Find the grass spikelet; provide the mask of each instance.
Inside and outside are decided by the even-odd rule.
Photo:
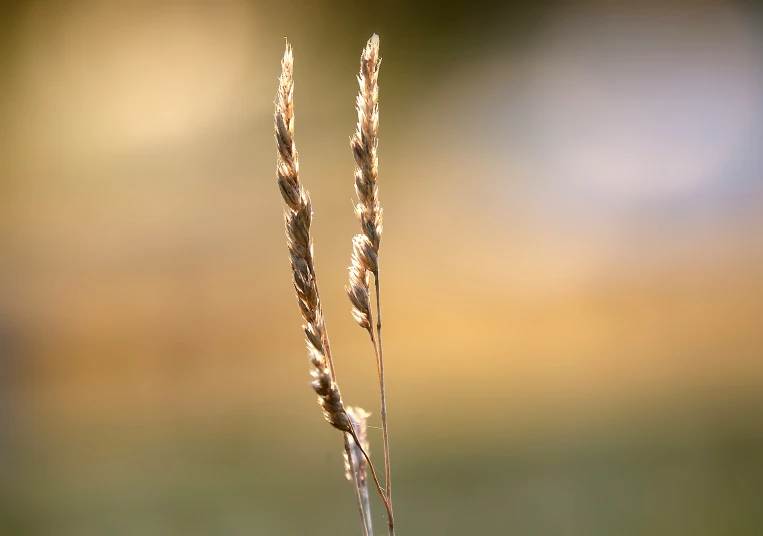
[[[316,393],[325,418],[334,427],[345,432],[351,431],[351,424],[344,409],[340,393],[335,381],[335,377],[326,328],[323,317],[314,266],[312,238],[310,231],[312,220],[312,208],[309,195],[299,180],[299,160],[294,140],[293,73],[293,58],[291,46],[287,44],[282,63],[282,69],[275,105],[274,121],[276,146],[278,150],[277,171],[279,190],[288,207],[285,211],[285,225],[294,285],[304,322],[303,328],[305,332],[313,379],[311,384]]]
[[[381,61],[379,54],[379,39],[375,33],[365,47],[360,59],[361,67],[357,77],[360,89],[356,99],[356,106],[358,118],[356,131],[351,139],[351,147],[356,164],[355,175],[355,188],[359,201],[355,208],[363,232],[368,238],[374,251],[378,253],[382,232],[382,210],[379,202],[377,185],[378,171],[378,158],[377,153],[379,120],[378,97],[378,73]]]
[[[364,235],[357,235],[353,240],[353,252],[351,258],[351,264],[349,268],[349,286],[345,288],[348,295],[353,306],[352,315],[361,327],[368,330],[372,337],[372,318],[369,287],[371,274],[367,260],[366,250],[371,249],[369,239]]]

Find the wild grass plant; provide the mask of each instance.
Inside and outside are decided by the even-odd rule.
[[[315,269],[311,231],[312,206],[309,194],[299,179],[299,161],[294,139],[294,109],[293,50],[287,42],[283,59],[274,116],[278,185],[285,204],[285,225],[294,285],[303,319],[314,389],[326,421],[343,434],[346,475],[353,487],[364,536],[373,536],[373,530],[367,483],[368,470],[386,509],[389,536],[395,533],[391,491],[391,474],[380,298],[379,251],[382,233],[382,212],[378,191],[378,159],[377,155],[379,116],[378,100],[379,38],[374,34],[362,51],[358,76],[359,90],[356,101],[358,118],[356,130],[351,139],[351,147],[355,162],[354,184],[357,197],[355,212],[360,225],[360,233],[353,238],[347,292],[352,308],[352,314],[359,326],[367,331],[375,353],[380,393],[380,413],[382,429],[384,462],[384,487],[380,482],[370,457],[366,431],[368,413],[361,408],[345,406],[339,389],[321,304]],[[371,302],[372,280],[376,307],[375,324]]]

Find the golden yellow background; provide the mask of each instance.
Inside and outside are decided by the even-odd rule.
[[[753,2],[541,2],[530,6],[493,2],[137,2],[21,1],[0,7],[0,531],[3,535],[358,534],[351,488],[343,479],[340,435],[323,422],[312,391],[289,270],[275,170],[272,112],[285,36],[294,47],[296,130],[302,180],[313,198],[316,263],[344,402],[372,410],[371,424],[379,426],[373,354],[364,332],[353,323],[344,289],[354,232],[351,136],[359,54],[372,32],[380,34],[380,194],[386,220],[380,257],[397,534],[628,535],[763,535],[763,194],[760,156],[763,139],[763,38],[761,12]],[[371,430],[372,452],[380,465],[380,432]],[[377,532],[385,527],[376,501]]]

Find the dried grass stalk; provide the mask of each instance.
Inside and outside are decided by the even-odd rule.
[[[382,335],[379,272],[379,250],[383,227],[383,214],[379,199],[377,182],[378,176],[378,136],[379,118],[378,95],[378,73],[381,62],[378,36],[374,34],[362,52],[358,77],[359,89],[356,104],[358,119],[356,130],[351,139],[351,147],[356,164],[355,175],[355,189],[358,199],[355,209],[363,233],[354,237],[350,273],[350,284],[347,290],[353,305],[353,315],[360,326],[368,331],[375,349],[380,389],[383,442],[385,465],[385,480],[387,500],[391,509],[391,474]],[[376,333],[374,336],[370,300],[370,272],[374,276],[377,316]],[[391,518],[389,524],[390,534],[394,531]]]
[[[287,205],[285,212],[285,226],[294,283],[299,305],[305,324],[303,325],[311,364],[312,386],[316,393],[325,418],[334,427],[345,432],[351,432],[352,428],[344,408],[339,390],[335,382],[335,376],[328,338],[322,312],[314,266],[313,247],[310,231],[312,220],[312,209],[309,194],[300,183],[298,154],[294,143],[293,72],[293,58],[291,46],[287,44],[282,63],[282,70],[275,105],[275,139],[278,151],[277,168],[278,185],[283,198]]]

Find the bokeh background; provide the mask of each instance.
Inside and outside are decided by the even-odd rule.
[[[295,47],[296,133],[303,181],[314,199],[315,256],[344,401],[373,410],[371,424],[379,426],[373,354],[364,332],[353,323],[344,290],[353,233],[351,135],[359,52],[374,31],[381,37],[380,193],[386,216],[381,263],[396,513],[399,535],[437,534],[737,536],[763,534],[763,28],[760,8],[754,2],[413,2],[225,1],[203,2],[62,0],[3,3],[0,18],[0,535],[332,535],[360,533],[351,489],[343,476],[340,435],[323,422],[311,390],[298,310],[292,291],[275,170],[272,112],[285,36]],[[372,451],[380,464],[380,432],[373,429]],[[376,501],[377,531],[383,532],[382,510]]]

